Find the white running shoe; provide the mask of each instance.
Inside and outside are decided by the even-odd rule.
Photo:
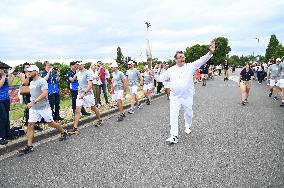
[[[186,134],[190,134],[191,133],[191,129],[190,128],[186,128],[185,131]]]
[[[171,143],[169,144],[174,144],[178,143],[178,137],[176,136],[172,136],[165,141]]]

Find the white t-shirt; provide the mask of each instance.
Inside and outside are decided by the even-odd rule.
[[[208,53],[207,54],[203,56],[199,59],[191,63],[187,63],[183,65],[185,66],[179,67],[176,65],[172,67],[171,67],[165,72],[160,75],[156,75],[155,78],[158,77],[162,81],[171,80],[170,84],[171,96],[175,96],[177,97],[184,98],[193,97],[194,93],[195,93],[193,80],[193,76],[195,72],[198,68],[209,60],[209,59],[213,56]]]

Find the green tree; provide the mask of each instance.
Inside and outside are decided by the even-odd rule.
[[[153,67],[158,64],[160,64],[164,63],[157,58],[153,58],[152,61],[152,65]]]
[[[240,64],[240,59],[237,55],[233,55],[229,57],[229,60],[228,60],[231,65],[233,64],[237,66],[241,65]]]
[[[22,72],[23,71],[22,67],[23,69],[23,64],[19,64],[21,65],[17,65],[15,68],[14,74],[15,73],[16,74]]]
[[[282,44],[278,44],[276,47],[274,54],[273,54],[275,58],[282,58],[284,55],[284,48]]]
[[[60,77],[59,86],[62,90],[63,87],[64,89],[67,88],[67,72],[69,71],[70,67],[67,65],[63,63],[61,63],[60,65],[59,63],[58,70],[60,73]]]
[[[89,70],[92,64],[92,62],[87,62],[85,65],[85,69]]]
[[[169,66],[170,67],[174,65],[175,65],[175,61],[171,59],[167,59],[169,60],[163,62],[164,64],[168,64]]]
[[[274,53],[276,52],[277,47],[279,44],[279,42],[275,34],[271,35],[269,43],[267,48],[266,51],[265,57],[266,61],[267,61],[272,58],[277,58]]]
[[[147,62],[140,62],[138,63],[136,69],[137,67],[137,71],[138,69],[140,73],[144,72],[144,68],[147,64]]]
[[[228,39],[224,37],[219,37],[214,39],[215,42],[217,47],[215,51],[214,55],[212,59],[213,60],[213,64],[217,65],[218,64],[223,64],[223,62],[224,62],[226,58],[227,60],[227,55],[231,50],[230,46],[228,46]]]
[[[203,45],[195,44],[195,45],[191,47],[187,47],[185,53],[186,61],[185,59],[186,63],[189,63],[194,61],[198,59],[202,56],[206,54],[208,51],[209,46],[207,45]]]
[[[44,69],[43,63],[39,61],[36,61],[34,64],[38,67],[40,71],[43,71]]]
[[[119,66],[119,69],[123,72],[125,73],[127,69],[127,68],[126,64],[124,60],[124,56],[123,55],[120,47],[118,47],[117,50],[117,56],[116,61]]]

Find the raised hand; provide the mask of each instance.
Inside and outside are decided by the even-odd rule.
[[[9,69],[8,74],[9,75],[10,75],[15,71],[15,67],[11,68],[13,69]]]
[[[212,55],[215,51],[216,45],[214,40],[213,40],[210,45],[209,50]]]

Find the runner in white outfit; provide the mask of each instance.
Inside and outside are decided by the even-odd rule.
[[[192,109],[193,101],[194,89],[193,76],[196,70],[210,59],[215,50],[215,43],[213,40],[209,48],[210,51],[208,53],[192,63],[185,64],[185,57],[183,52],[181,51],[176,52],[175,57],[176,65],[170,68],[165,72],[159,76],[157,75],[154,77],[158,77],[163,81],[167,80],[171,80],[170,89],[171,90],[170,97],[170,121],[171,129],[170,131],[171,137],[165,140],[171,144],[178,142],[178,121],[179,111],[182,106],[184,109],[184,113],[185,125],[186,129],[185,131],[188,135],[191,131],[190,128],[192,123],[192,119],[193,113]]]

